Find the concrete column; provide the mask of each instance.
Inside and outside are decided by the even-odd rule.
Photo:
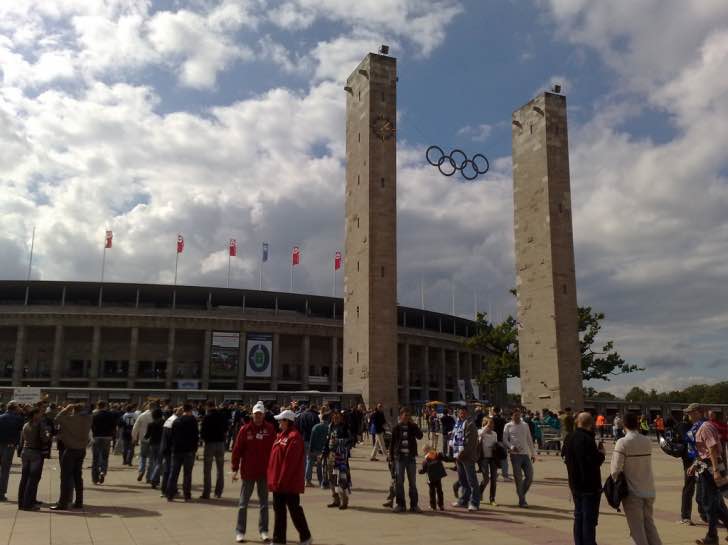
[[[456,350],[454,354],[455,354],[455,368],[456,372],[455,379],[455,400],[460,399],[459,380],[461,379],[460,364],[460,352]]]
[[[430,372],[429,351],[429,347],[425,344],[423,347],[423,383],[422,398],[425,402],[429,401],[430,393]]]
[[[302,388],[306,391],[309,387],[309,380],[310,350],[310,335],[304,335],[302,339],[302,350],[303,370],[302,379],[301,377]]]
[[[403,395],[402,400],[405,405],[409,405],[410,403],[410,346],[408,342],[405,342],[403,348]]]
[[[101,334],[101,326],[94,326],[93,328],[92,345],[90,366],[88,371],[89,381],[89,387],[93,388],[98,386],[99,369]]]
[[[273,343],[272,366],[272,372],[271,387],[274,391],[278,389],[278,380],[280,376],[280,359],[279,354],[280,338],[280,334],[276,332],[277,333],[273,333]]]
[[[466,361],[467,367],[467,379],[465,380],[470,381],[473,377],[474,379],[473,370],[473,354],[468,352]]]
[[[24,366],[25,352],[26,326],[22,325],[17,326],[15,352],[14,357],[13,378],[12,382],[13,386],[22,386],[22,370]]]
[[[331,336],[331,356],[330,379],[330,387],[331,391],[338,391],[338,336]]]
[[[54,340],[51,371],[51,385],[57,387],[60,383],[60,378],[63,372],[62,366],[63,364],[63,335],[64,331],[62,325],[55,325]]]
[[[446,395],[446,353],[444,348],[440,348],[440,380],[439,389],[440,401],[447,402]]]
[[[132,327],[130,334],[129,363],[127,382],[127,388],[134,388],[138,373],[138,349],[139,327]]]
[[[237,390],[243,390],[245,385],[245,373],[247,362],[245,361],[246,355],[246,338],[245,331],[241,329],[240,333],[241,345],[239,351],[239,362],[237,376]]]
[[[203,358],[201,371],[200,375],[201,379],[201,389],[209,389],[210,373],[211,341],[212,343],[212,331],[208,329],[204,334]],[[246,362],[240,362],[240,365],[244,365]]]
[[[172,389],[175,379],[176,381],[175,356],[175,345],[176,331],[174,326],[169,328],[166,373],[165,388]]]

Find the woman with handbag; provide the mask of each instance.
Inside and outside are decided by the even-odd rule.
[[[497,434],[494,430],[494,421],[490,418],[484,418],[482,427],[479,431],[479,440],[481,455],[479,462],[480,470],[483,476],[483,480],[480,485],[481,497],[484,497],[484,492],[489,483],[490,484],[489,495],[489,503],[493,506],[497,505],[495,499],[496,492],[497,470],[503,457],[505,456],[505,450],[498,442]],[[499,449],[502,456],[498,457]]]

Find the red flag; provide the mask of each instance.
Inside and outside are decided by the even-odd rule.
[[[113,232],[110,230],[106,230],[105,237],[105,248],[112,248]]]
[[[184,240],[183,236],[179,233],[177,240],[177,253],[182,253],[184,249]]]
[[[338,270],[341,268],[342,256],[342,255],[340,251],[336,251],[335,255],[334,264],[334,270]]]
[[[294,246],[292,252],[292,265],[294,266],[299,265],[300,261],[300,250],[298,246]]]
[[[230,239],[229,246],[229,254],[232,258],[233,257],[237,255],[237,244],[236,239]]]

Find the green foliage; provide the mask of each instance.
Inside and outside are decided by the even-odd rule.
[[[725,403],[728,399],[728,380],[710,385],[703,384],[690,386],[682,390],[676,390],[658,393],[654,388],[648,392],[638,387],[633,387],[625,396],[625,401],[644,402],[664,402],[691,403],[695,402],[709,404]]]
[[[488,321],[486,314],[479,313],[477,317],[477,333],[465,343],[472,349],[487,352],[487,368],[479,379],[484,384],[502,382],[508,378],[520,376],[518,349],[518,323],[513,317],[509,315],[501,324],[494,324]],[[578,327],[580,343],[583,380],[609,380],[610,376],[624,374],[644,370],[638,366],[627,363],[615,349],[613,341],[608,341],[600,349],[595,349],[594,345],[601,329],[601,322],[606,316],[602,313],[594,312],[591,307],[578,307]],[[515,289],[510,292],[515,295]]]

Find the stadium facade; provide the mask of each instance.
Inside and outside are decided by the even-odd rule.
[[[342,392],[343,330],[341,298],[265,291],[188,286],[50,281],[0,281],[0,387],[31,386],[68,390],[89,388],[107,391],[132,389],[138,392],[167,390],[286,391]],[[400,306],[397,310],[397,351],[386,364],[397,366],[398,389],[400,404],[415,404],[434,399],[448,401],[478,398],[503,403],[506,395],[505,383],[478,390],[477,379],[485,366],[484,354],[470,349],[464,342],[476,332],[474,321],[455,316]]]

